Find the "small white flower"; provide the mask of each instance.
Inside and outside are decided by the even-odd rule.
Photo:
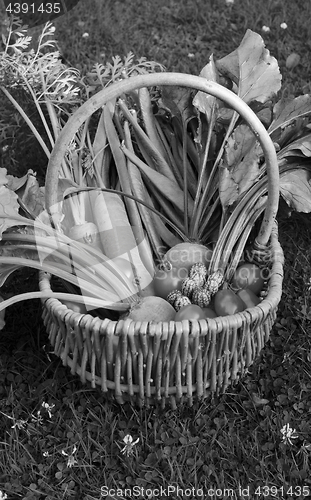
[[[269,27],[264,25],[263,27],[262,25],[262,31],[266,33],[270,32],[270,28]]]
[[[89,37],[89,33],[88,32],[84,32],[82,35],[83,38],[88,38]]]
[[[3,493],[0,489],[0,500],[6,500],[8,497],[6,493]]]
[[[284,22],[280,24],[281,29],[285,29],[283,30],[287,29],[288,25],[287,27],[287,24]]]
[[[311,279],[310,277],[306,279],[306,283],[307,291],[310,292],[311,292]],[[4,152],[4,147],[3,150]]]
[[[292,440],[295,439],[297,439],[299,437],[297,433],[296,434],[296,429],[292,429],[287,422],[286,426],[285,424],[280,431],[283,437],[282,436],[282,440],[285,444],[289,444],[291,445],[293,444]]]
[[[51,27],[50,30],[51,33],[54,33],[56,29],[55,27]]]
[[[48,413],[50,419],[51,417],[52,419],[52,415],[51,411],[55,406],[55,404],[49,405],[48,403],[42,402],[42,407],[45,408]]]
[[[27,421],[20,419],[19,420],[15,420],[17,421],[11,426],[12,429],[13,427],[13,429],[17,427],[19,429],[24,429],[26,424],[27,424]],[[1,496],[0,499],[1,500]]]
[[[193,53],[188,53],[188,58],[192,59],[195,58],[195,54]]]
[[[68,457],[67,462],[67,467],[71,468],[72,467],[76,464],[78,463],[78,462],[73,455],[76,453],[77,449],[76,445],[73,445],[73,450],[71,454],[66,453],[63,449],[62,452],[63,455]]]
[[[31,420],[32,423],[37,423],[41,425],[42,423],[43,425],[43,418],[40,411],[41,410],[37,411],[37,415],[32,414],[31,417],[32,417]]]
[[[234,4],[234,0],[225,0],[225,2],[227,5],[231,5]]]
[[[71,468],[72,467],[79,462],[73,457],[75,456],[71,455],[68,458],[67,463],[67,467]]]
[[[123,439],[123,441],[125,444],[124,448],[121,451],[122,454],[126,454],[126,456],[129,456],[133,454],[133,449],[135,445],[139,442],[139,438],[137,438],[134,442],[132,436],[128,434]]]
[[[47,458],[48,457],[50,456],[48,451],[44,451],[43,453],[43,457]]]

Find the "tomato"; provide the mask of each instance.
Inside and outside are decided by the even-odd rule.
[[[255,306],[259,304],[260,303],[260,299],[254,293],[251,289],[245,288],[247,289],[242,289],[237,292],[237,294],[242,300],[245,304],[247,308],[250,308]]]
[[[249,263],[244,263],[236,269],[236,270],[231,283],[232,288],[235,290],[246,288],[250,289],[253,293],[258,294],[262,289],[264,284],[264,280],[261,269],[257,265]]]
[[[165,299],[170,292],[175,289],[180,290],[181,286],[183,280],[188,274],[187,270],[182,268],[178,269],[173,267],[169,270],[163,270],[159,268],[157,269],[152,283],[155,295],[161,297]]]
[[[214,304],[216,315],[221,316],[232,315],[242,311],[245,309],[245,305],[241,298],[237,295],[230,289],[224,289],[217,292],[215,296],[215,300]]]
[[[210,248],[200,244],[183,242],[176,245],[169,250],[165,255],[163,260],[166,261],[167,260],[171,263],[173,267],[186,269],[188,271],[193,264],[200,262],[204,263],[208,267],[213,252]]]
[[[204,313],[203,309],[196,305],[191,304],[181,308],[181,309],[176,313],[174,321],[190,320],[194,320],[205,319],[206,317],[205,313]]]
[[[206,319],[207,318],[216,318],[217,316],[217,315],[214,310],[208,307],[206,307],[202,309],[204,313]]]

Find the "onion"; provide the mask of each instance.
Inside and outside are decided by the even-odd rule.
[[[157,322],[164,321],[162,322],[174,320],[176,313],[175,309],[164,299],[156,296],[145,296],[137,303],[132,307],[127,317],[135,321],[152,321]]]

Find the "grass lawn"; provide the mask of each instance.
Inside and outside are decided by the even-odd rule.
[[[7,311],[6,326],[0,336],[0,489],[4,499],[57,500],[61,499],[94,500],[105,498],[152,498],[193,499],[303,499],[311,497],[311,319],[310,307],[311,287],[311,227],[309,214],[288,213],[283,209],[278,218],[280,239],[286,258],[283,293],[277,320],[267,344],[247,375],[224,395],[189,407],[181,407],[176,410],[140,409],[105,401],[101,393],[82,385],[49,350],[47,335],[41,321],[41,306],[39,301],[13,306]],[[224,0],[110,0],[104,1],[83,0],[68,16],[55,21],[57,39],[64,58],[84,73],[91,70],[95,62],[105,63],[117,54],[123,57],[130,51],[163,64],[170,70],[198,74],[212,52],[218,59],[236,48],[248,28],[261,34],[269,50],[278,60],[283,77],[283,93],[285,97],[310,92],[311,5],[309,1],[237,0],[228,6]],[[19,271],[5,288],[8,293],[38,289],[36,272]],[[40,158],[30,151],[22,168],[44,169]],[[286,59],[293,51],[300,56],[300,63],[293,69],[286,68]],[[124,451],[126,434],[134,439]],[[269,27],[271,31],[262,31],[263,26]]]

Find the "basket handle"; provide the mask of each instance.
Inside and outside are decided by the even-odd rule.
[[[251,128],[262,147],[265,157],[267,169],[268,191],[268,199],[260,229],[257,238],[257,244],[264,246],[268,243],[278,208],[279,196],[279,172],[276,151],[268,133],[259,119],[251,109],[244,101],[231,91],[217,83],[198,76],[180,73],[162,72],[164,73],[152,73],[135,76],[123,80],[103,89],[86,101],[69,119],[60,133],[56,141],[47,166],[45,195],[46,207],[53,219],[57,220],[57,190],[60,167],[70,142],[81,125],[96,111],[109,101],[114,99],[125,93],[144,87],[157,86],[173,86],[188,87],[211,95],[223,101],[241,115]]]

